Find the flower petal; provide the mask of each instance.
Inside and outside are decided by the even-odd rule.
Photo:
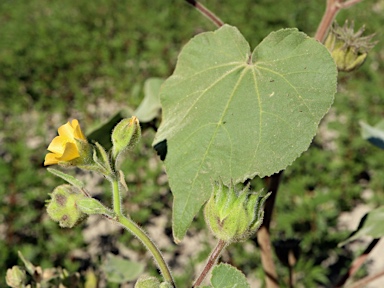
[[[61,136],[58,136],[54,138],[50,144],[47,149],[48,150],[55,153],[59,154],[60,157],[64,152],[66,143],[69,142],[74,142],[69,139],[65,137]]]
[[[86,140],[86,138],[83,133],[80,126],[78,121],[77,119],[73,119],[71,125],[74,130],[74,138],[79,139]]]
[[[67,142],[65,145],[64,153],[62,155],[59,159],[59,161],[69,161],[78,158],[80,155],[76,144],[75,143]]]
[[[75,138],[74,137],[74,130],[70,123],[71,122],[67,122],[67,123],[63,125],[58,128],[58,132],[59,136],[61,136],[71,139]]]
[[[57,154],[52,153],[48,153],[45,157],[44,166],[57,164],[58,162]]]

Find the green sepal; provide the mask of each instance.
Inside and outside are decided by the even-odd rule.
[[[85,184],[81,181],[77,179],[73,176],[56,169],[52,168],[47,168],[48,172],[49,172],[61,178],[70,184],[80,189],[84,188],[85,186]]]
[[[98,214],[103,214],[107,215],[112,218],[116,215],[109,209],[102,204],[102,203],[95,199],[86,197],[87,198],[82,198],[77,201],[76,203],[79,209],[84,213],[89,215]]]
[[[260,197],[261,192],[255,193],[249,192],[249,186],[246,186],[242,191],[237,191],[232,181],[227,188],[220,180],[219,182],[214,183],[213,192],[204,209],[204,213],[205,219],[212,233],[219,239],[229,243],[243,241],[249,238],[249,236],[259,228],[262,222],[264,213],[263,209],[263,205],[269,194]]]
[[[339,71],[350,72],[360,67],[364,62],[370,49],[374,47],[377,41],[372,41],[374,34],[363,36],[362,35],[365,30],[364,26],[360,28],[356,33],[354,30],[354,24],[352,21],[350,26],[347,20],[344,25],[341,27],[335,22],[324,44],[330,52],[336,64]]]
[[[95,144],[96,149],[95,149],[93,154],[93,158],[95,162],[98,166],[99,167],[99,171],[103,174],[108,178],[110,178],[113,174],[113,170],[112,170],[110,158],[108,154],[104,148],[97,141]]]
[[[119,191],[121,191],[128,192],[128,187],[125,180],[125,176],[122,170],[120,170],[118,171],[118,175]]]

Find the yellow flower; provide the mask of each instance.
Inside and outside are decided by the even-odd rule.
[[[58,164],[60,162],[68,162],[75,159],[80,157],[79,148],[78,144],[76,140],[87,141],[80,127],[78,120],[74,119],[72,123],[68,122],[60,127],[58,131],[59,136],[55,137],[50,144],[47,150],[53,152],[46,155],[44,164],[45,166],[50,165]]]

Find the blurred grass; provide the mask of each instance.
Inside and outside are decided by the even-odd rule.
[[[5,0],[0,2],[0,117],[3,124],[0,133],[0,249],[0,271],[17,263],[17,250],[21,250],[28,259],[45,267],[61,265],[73,272],[81,268],[82,263],[69,258],[69,250],[86,247],[81,234],[81,227],[64,231],[46,217],[44,206],[49,192],[60,182],[46,172],[42,165],[46,147],[54,136],[57,127],[73,117],[78,117],[84,127],[92,127],[111,117],[123,107],[136,108],[142,99],[142,85],[148,77],[168,77],[172,72],[180,49],[194,34],[216,28],[183,1],[169,1],[97,0],[93,1]],[[382,41],[370,52],[366,62],[359,70],[350,74],[341,74],[339,78],[339,90],[332,109],[310,149],[291,166],[287,168],[278,199],[273,230],[275,237],[296,237],[302,239],[304,269],[309,276],[302,279],[304,286],[321,280],[321,275],[329,272],[328,267],[316,268],[347,233],[334,230],[340,212],[350,210],[358,203],[370,202],[375,206],[384,204],[384,153],[361,139],[358,121],[363,120],[371,124],[376,123],[384,117],[384,47]],[[253,47],[270,32],[284,27],[297,27],[310,35],[314,34],[325,7],[325,1],[263,0],[258,1],[212,0],[202,2],[229,24],[237,26]],[[134,218],[144,226],[153,214],[169,213],[169,198],[157,192],[166,189],[166,183],[158,184],[157,179],[162,175],[161,164],[153,160],[156,156],[150,146],[154,132],[144,134],[143,145],[127,166],[128,182],[134,193],[128,207],[134,209]],[[368,33],[377,32],[376,40],[382,40],[384,24],[384,0],[365,1],[341,13],[338,18],[340,25],[348,18],[354,19],[357,28],[365,23]],[[245,253],[241,245],[232,245],[228,259],[250,274],[260,275],[258,256]],[[370,199],[361,198],[363,191],[372,191]],[[127,244],[131,238],[125,235],[121,241]],[[6,285],[1,274],[0,286]],[[181,274],[180,279],[189,279]]]

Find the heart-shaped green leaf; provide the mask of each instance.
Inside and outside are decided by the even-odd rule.
[[[225,25],[218,30],[201,34],[190,40],[180,53],[174,74],[161,87],[160,96],[163,112],[163,121],[159,128],[154,144],[158,144],[166,139],[167,151],[165,162],[170,186],[174,196],[173,224],[175,241],[180,240],[185,234],[192,220],[211,193],[211,181],[220,178],[228,184],[232,178],[235,183],[257,175],[261,177],[275,173],[287,167],[309,146],[321,119],[331,106],[336,89],[337,72],[334,62],[326,48],[317,41],[294,29],[285,29],[274,32],[267,36],[252,53],[248,43],[235,27]]]

